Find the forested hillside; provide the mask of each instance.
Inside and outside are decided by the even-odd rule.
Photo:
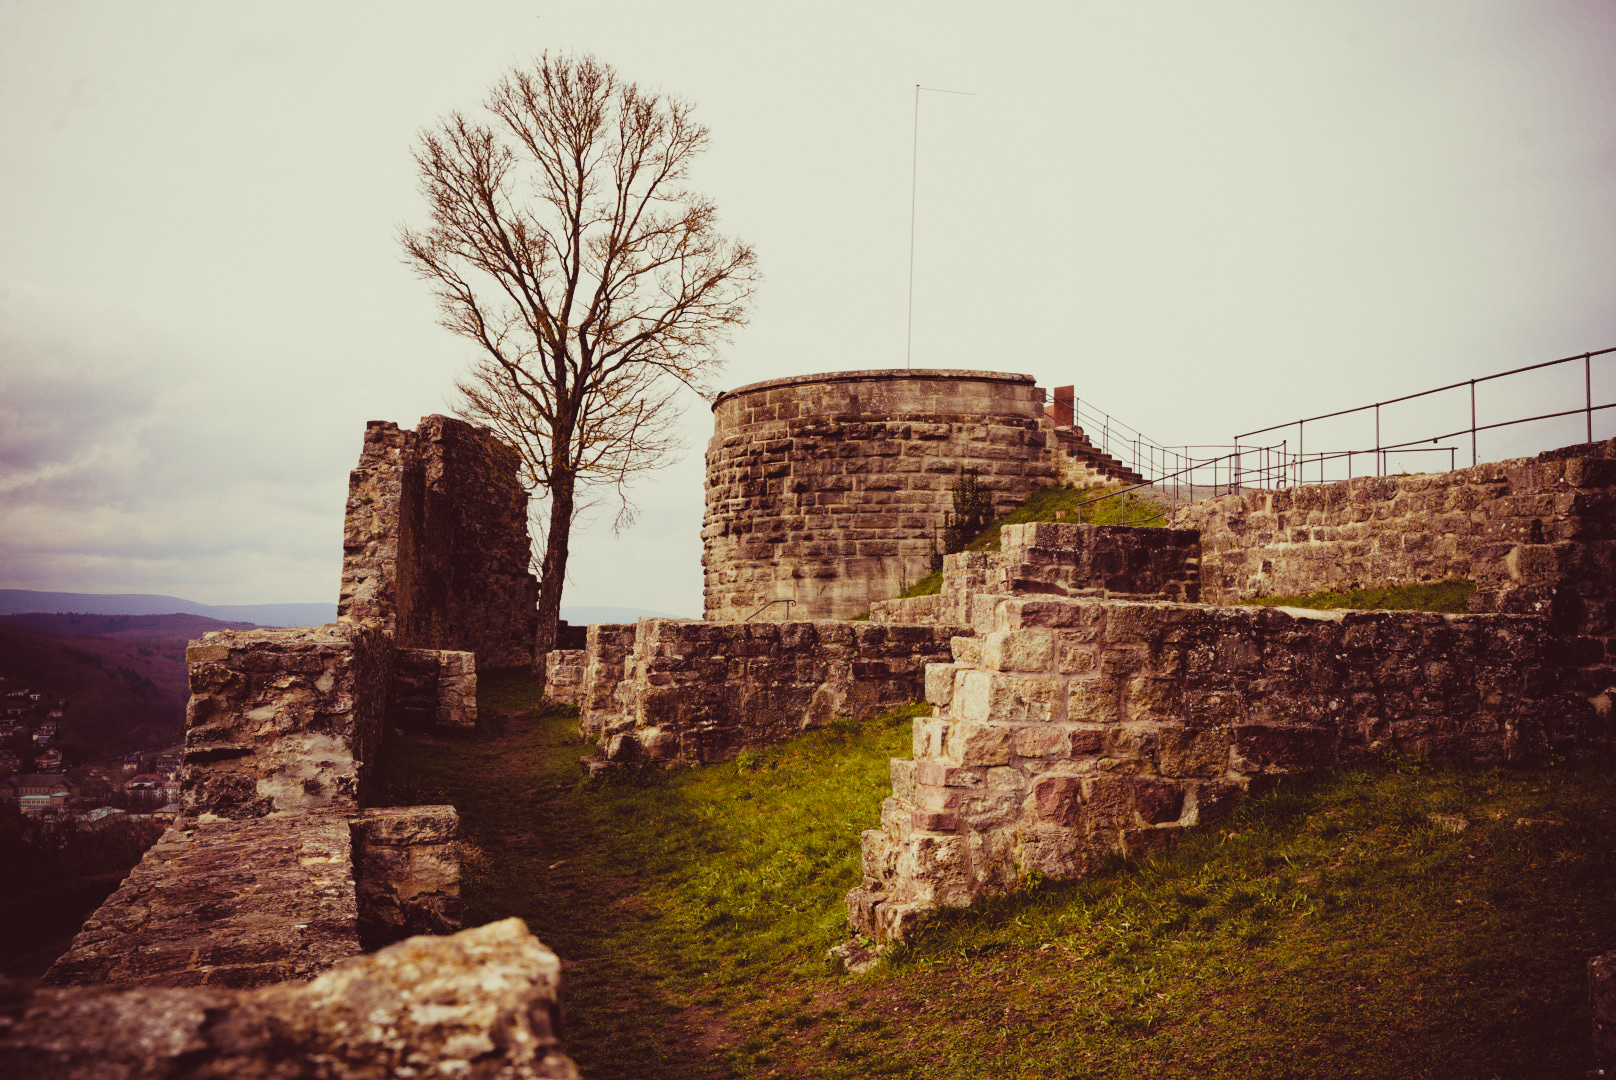
[[[102,760],[136,750],[151,749],[180,740],[188,685],[184,653],[186,641],[210,629],[246,626],[193,616],[16,615],[0,617],[0,672],[12,688],[25,687],[66,703],[56,744],[71,761]]]

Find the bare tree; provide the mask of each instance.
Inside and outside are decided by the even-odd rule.
[[[619,499],[618,526],[633,519],[624,486],[637,474],[664,464],[677,444],[673,430],[682,388],[707,397],[721,362],[717,350],[745,320],[758,275],[753,249],[718,232],[714,204],[685,186],[690,162],[707,146],[708,130],[694,121],[689,103],[643,90],[592,56],[545,56],[504,76],[486,101],[487,123],[455,111],[422,135],[414,156],[433,222],[425,231],[400,230],[407,263],[434,288],[442,326],[477,343],[481,354],[459,386],[464,417],[489,427],[519,450],[534,498],[547,498],[539,604],[539,649],[553,646],[574,518],[586,488],[608,486]]]

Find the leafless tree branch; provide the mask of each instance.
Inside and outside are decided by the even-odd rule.
[[[642,89],[594,57],[547,54],[504,75],[485,101],[486,121],[454,112],[423,133],[413,155],[431,221],[424,229],[400,228],[405,261],[431,288],[443,327],[477,344],[480,355],[458,384],[461,416],[490,428],[519,451],[541,525],[540,648],[553,644],[572,525],[590,490],[608,491],[618,504],[613,527],[624,528],[634,519],[627,486],[640,474],[666,465],[680,447],[675,430],[683,388],[708,397],[721,362],[718,351],[746,321],[759,276],[753,249],[720,233],[713,203],[686,187],[691,161],[706,148],[709,134],[687,102]]]

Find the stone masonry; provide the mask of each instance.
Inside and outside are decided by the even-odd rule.
[[[260,817],[273,811],[358,808],[378,748],[392,665],[392,645],[385,635],[368,626],[332,626],[310,629],[208,632],[187,648],[192,695],[187,707],[183,804],[187,814],[202,820]]]
[[[362,808],[379,748],[395,653],[388,635],[371,625],[336,624],[322,628],[210,632],[188,647],[192,694],[188,709],[181,817],[97,912],[45,977],[46,985],[251,986],[312,977],[347,956],[422,932],[450,932],[459,926],[458,820],[453,807]]]
[[[1457,579],[1476,582],[1469,610],[1547,615],[1580,694],[1595,700],[1616,682],[1616,440],[1565,447],[1528,458],[1485,464],[1448,473],[1351,480],[1334,484],[1275,491],[1247,491],[1181,508],[1174,521],[1202,532],[1204,598],[1225,603],[1246,598]]]
[[[389,699],[388,722],[405,730],[418,731],[435,727],[453,729],[474,727],[477,719],[475,654],[463,651],[417,649],[395,649],[392,688]]]
[[[1522,760],[1585,747],[1593,722],[1589,703],[1559,690],[1554,642],[1543,617],[1392,612],[1314,612],[1058,598],[1007,598],[996,602],[990,633],[953,639],[954,661],[927,669],[927,700],[937,706],[934,717],[915,720],[914,757],[893,762],[894,795],[883,806],[882,827],[864,834],[864,884],[848,896],[853,928],[877,938],[903,938],[927,912],[1016,887],[1028,872],[1064,880],[1089,874],[1108,854],[1147,855],[1172,844],[1185,827],[1220,816],[1238,796],[1280,776],[1393,752],[1462,760]]]
[[[546,669],[545,692],[549,699],[558,703],[578,705],[582,703],[590,653],[586,649],[556,649],[546,654]]]
[[[290,1077],[361,1080],[383,1077],[439,1076],[515,1080],[577,1080],[578,1072],[561,1046],[561,961],[514,918],[443,938],[415,937],[368,956],[352,956],[307,982],[289,982],[243,991],[219,979],[204,985],[127,988],[40,989],[15,1025],[0,1024],[0,1075],[65,1080],[283,1080]]]
[[[344,561],[338,611],[340,623],[372,621],[393,633],[398,647],[473,652],[482,668],[532,667],[537,620],[537,584],[529,569],[530,545],[527,529],[527,495],[520,483],[517,453],[484,430],[444,416],[427,416],[413,433],[387,421],[368,423],[359,465],[351,474],[344,535]]]
[[[880,370],[797,377],[752,384],[720,395],[714,403],[715,429],[707,454],[707,510],[704,524],[705,618],[712,621],[746,620],[770,601],[792,599],[756,614],[763,621],[846,619],[865,612],[929,572],[930,556],[952,509],[951,486],[966,470],[974,471],[1000,514],[1022,503],[1031,491],[1050,482],[1090,483],[1127,470],[1093,449],[1076,429],[1059,430],[1043,410],[1044,395],[1031,376],[982,371]]]
[[[864,719],[915,700],[921,694],[926,664],[950,657],[950,638],[962,627],[877,625],[865,622],[714,623],[664,619],[641,619],[626,651],[613,627],[590,627],[591,648],[615,649],[623,658],[614,664],[604,659],[589,664],[581,726],[586,736],[599,736],[603,755],[592,768],[644,764],[706,763],[731,759],[742,751],[782,742],[837,717]]]
[[[1003,527],[1000,551],[964,552],[944,557],[944,588],[936,595],[878,602],[872,609],[872,620],[879,622],[938,623],[969,626],[991,615],[992,599],[985,599],[981,612],[973,612],[976,597],[1041,594],[1198,602],[1200,539],[1194,530],[1055,523],[1031,523]]]
[[[50,986],[95,985],[250,988],[288,980],[306,980],[361,951],[349,824],[344,814],[320,812],[177,825],[168,830],[76,936],[69,951],[52,966],[43,981]]]
[[[559,963],[516,922],[460,934],[459,821],[453,807],[366,807],[384,725],[462,727],[476,723],[476,658],[491,666],[532,666],[536,587],[527,569],[526,502],[513,453],[480,430],[440,417],[427,417],[417,433],[372,423],[350,487],[340,622],[320,628],[210,632],[191,644],[182,814],[53,965],[20,1025],[0,1016],[0,1070],[65,1077],[462,1075],[576,1077],[559,1044]]]

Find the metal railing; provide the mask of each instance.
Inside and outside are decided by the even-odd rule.
[[[1594,404],[1592,360],[1606,356],[1616,361],[1616,346],[1449,384],[1442,387],[1258,429],[1237,436],[1232,445],[1166,445],[1075,396],[1072,387],[1057,387],[1047,412],[1058,427],[1078,427],[1091,445],[1143,479],[1088,502],[1127,497],[1149,489],[1151,499],[1167,510],[1194,500],[1247,488],[1272,488],[1331,482],[1360,475],[1384,476],[1393,471],[1393,459],[1406,464],[1405,455],[1435,455],[1434,468],[1456,469],[1461,447],[1451,441],[1469,436],[1472,464],[1479,464],[1479,433],[1535,422],[1582,415],[1585,441],[1594,441],[1593,414],[1616,407],[1616,402]],[[1583,366],[1582,402],[1577,406],[1485,423],[1478,422],[1476,386],[1580,361]],[[1467,390],[1470,425],[1440,434],[1387,442],[1382,436],[1382,411],[1385,407],[1458,390]],[[1306,450],[1307,425],[1363,413],[1374,413],[1374,445],[1352,450]],[[1296,444],[1293,450],[1289,437],[1268,445],[1250,445],[1244,441],[1252,436],[1284,431],[1296,427]]]
[[[1353,457],[1370,458],[1376,463],[1376,475],[1386,475],[1388,458],[1393,454],[1423,452],[1448,453],[1450,470],[1456,467],[1458,446],[1424,445],[1469,437],[1472,465],[1479,464],[1478,434],[1535,422],[1580,415],[1584,416],[1584,441],[1593,442],[1593,414],[1616,407],[1616,402],[1593,403],[1593,358],[1606,357],[1616,358],[1616,346],[1457,382],[1437,388],[1257,429],[1235,437],[1237,447],[1246,438],[1295,428],[1297,447],[1294,459],[1294,483],[1328,482],[1326,464],[1345,460],[1348,479],[1353,475]],[[1578,362],[1583,366],[1583,402],[1573,407],[1488,423],[1478,423],[1476,387],[1493,381]],[[1385,407],[1459,390],[1468,390],[1469,425],[1447,432],[1387,443],[1382,440],[1382,411]],[[1306,425],[1372,412],[1374,421],[1373,448],[1354,451],[1305,452]],[[1309,469],[1317,466],[1318,480],[1308,480]]]

